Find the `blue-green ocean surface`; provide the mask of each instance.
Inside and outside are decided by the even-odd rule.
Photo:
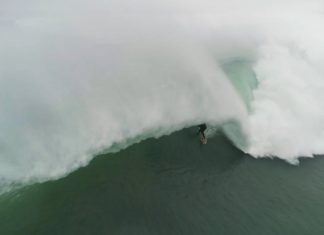
[[[298,167],[277,159],[255,159],[239,151],[221,134],[209,139],[208,145],[200,146],[195,128],[189,128],[158,139],[149,139],[117,153],[96,157],[90,164],[59,180],[28,186],[10,193],[0,196],[0,221],[1,235],[63,235],[67,234],[152,235],[178,234],[227,235],[241,235],[306,234],[319,235],[324,233],[324,170],[324,159],[320,157],[302,160]]]

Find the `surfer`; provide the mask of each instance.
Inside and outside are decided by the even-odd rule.
[[[208,128],[207,127],[205,123],[202,124],[201,123],[198,127],[200,128],[199,129],[198,133],[202,133],[201,134],[204,139],[206,139],[204,131]]]

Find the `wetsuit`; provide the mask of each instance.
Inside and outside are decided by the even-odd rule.
[[[198,126],[199,128],[198,134],[199,133],[201,133],[204,139],[205,137],[205,133],[204,132],[207,128],[206,124],[202,124]]]

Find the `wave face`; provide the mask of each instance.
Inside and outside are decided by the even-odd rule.
[[[26,183],[58,178],[89,162],[94,155],[120,143],[124,146],[148,137],[157,137],[185,127],[205,122],[212,126],[225,124],[224,130],[237,146],[254,156],[277,156],[291,162],[296,162],[299,156],[311,156],[316,153],[324,153],[322,142],[324,135],[324,96],[322,90],[324,86],[323,69],[324,49],[321,45],[324,38],[323,4],[320,0],[290,1],[231,0],[225,2],[216,0],[184,1],[180,0],[153,2],[145,0],[134,1],[87,1],[79,0],[37,1],[5,0],[0,3],[0,65],[0,180],[1,184]],[[237,138],[237,129],[226,125],[234,121],[245,139]]]

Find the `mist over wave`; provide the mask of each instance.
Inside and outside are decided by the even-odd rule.
[[[324,152],[321,142],[324,136],[324,96],[322,90],[324,86],[323,69],[324,49],[321,45],[324,38],[323,3],[319,1],[258,1],[254,0],[238,1],[166,1],[154,2],[142,0],[138,1],[60,1],[30,1],[13,0],[0,2],[0,130],[0,182],[27,182],[41,181],[60,177],[89,162],[94,155],[108,149],[115,144],[136,141],[149,137],[157,137],[185,127],[205,122],[212,126],[216,126],[234,121],[238,124],[247,144],[240,144],[231,130],[225,131],[237,146],[254,156],[276,156],[295,163],[299,156],[309,156]],[[254,77],[248,77],[244,74],[236,73],[230,79],[228,71],[235,71],[237,59],[247,61]],[[242,90],[250,88],[245,83],[256,78],[258,85],[254,90],[249,90],[250,98],[244,99]]]

